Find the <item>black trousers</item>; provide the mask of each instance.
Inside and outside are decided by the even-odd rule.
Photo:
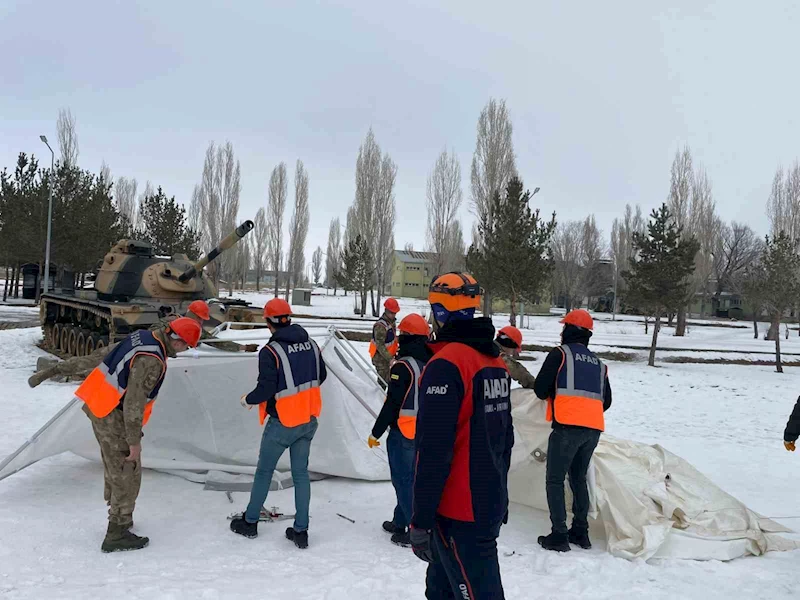
[[[573,494],[573,529],[588,531],[588,513],[590,501],[586,476],[591,458],[599,440],[600,431],[582,427],[568,427],[556,426],[552,431],[549,439],[546,472],[546,491],[553,533],[567,534],[565,493],[564,486],[565,476],[569,475],[570,486]]]
[[[431,534],[434,560],[428,567],[426,578],[426,599],[431,600],[503,600],[504,594],[501,580],[496,541],[499,534],[500,524],[489,528],[479,527],[474,524],[437,517],[436,524]]]

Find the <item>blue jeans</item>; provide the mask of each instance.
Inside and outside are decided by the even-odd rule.
[[[311,492],[308,471],[308,462],[311,443],[318,426],[317,418],[313,417],[309,423],[291,428],[284,427],[276,417],[270,417],[265,427],[261,444],[258,463],[249,503],[245,515],[245,520],[250,523],[258,522],[261,510],[267,498],[274,471],[278,461],[286,449],[290,450],[291,473],[294,485],[296,510],[294,525],[296,531],[307,531],[309,524],[309,509]]]
[[[437,516],[436,524],[431,534],[434,561],[428,565],[426,576],[426,598],[430,600],[461,600],[467,598],[471,600],[503,600],[504,594],[499,566],[496,540],[500,530],[500,523],[494,526],[480,527],[472,523],[456,521]]]
[[[406,438],[396,427],[392,427],[387,437],[387,449],[391,478],[396,493],[397,503],[394,513],[393,522],[397,527],[408,528],[411,519],[414,473],[415,442]]]

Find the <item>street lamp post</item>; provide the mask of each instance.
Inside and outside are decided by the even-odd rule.
[[[48,214],[45,259],[45,270],[43,290],[47,294],[49,287],[49,276],[51,236],[52,226],[52,210],[53,200],[54,178],[54,153],[52,148],[51,148],[45,135],[41,135],[40,140],[47,146],[51,153],[51,168],[49,186],[49,193]]]

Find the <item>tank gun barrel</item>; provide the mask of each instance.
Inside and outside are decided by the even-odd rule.
[[[212,250],[178,277],[178,282],[185,283],[195,276],[209,263],[214,260],[223,252],[234,246],[237,242],[254,228],[254,223],[250,220],[246,220],[231,233],[226,237]]]

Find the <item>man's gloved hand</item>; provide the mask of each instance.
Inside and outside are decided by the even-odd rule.
[[[431,532],[427,530],[417,529],[411,526],[410,533],[410,537],[412,549],[415,555],[420,559],[429,563],[433,562],[433,553],[431,543]]]
[[[240,399],[240,403],[243,407],[248,409],[249,410],[253,409],[253,405],[249,404],[246,402],[247,394],[243,394]]]
[[[368,444],[369,448],[372,448],[377,447],[381,445],[380,441],[373,436],[371,434],[368,438]]]
[[[250,352],[250,353],[259,351],[258,350],[258,344],[248,344],[244,346],[244,352]]]
[[[784,445],[787,451],[795,452],[796,448],[796,444],[797,443],[793,442],[784,441]]]

